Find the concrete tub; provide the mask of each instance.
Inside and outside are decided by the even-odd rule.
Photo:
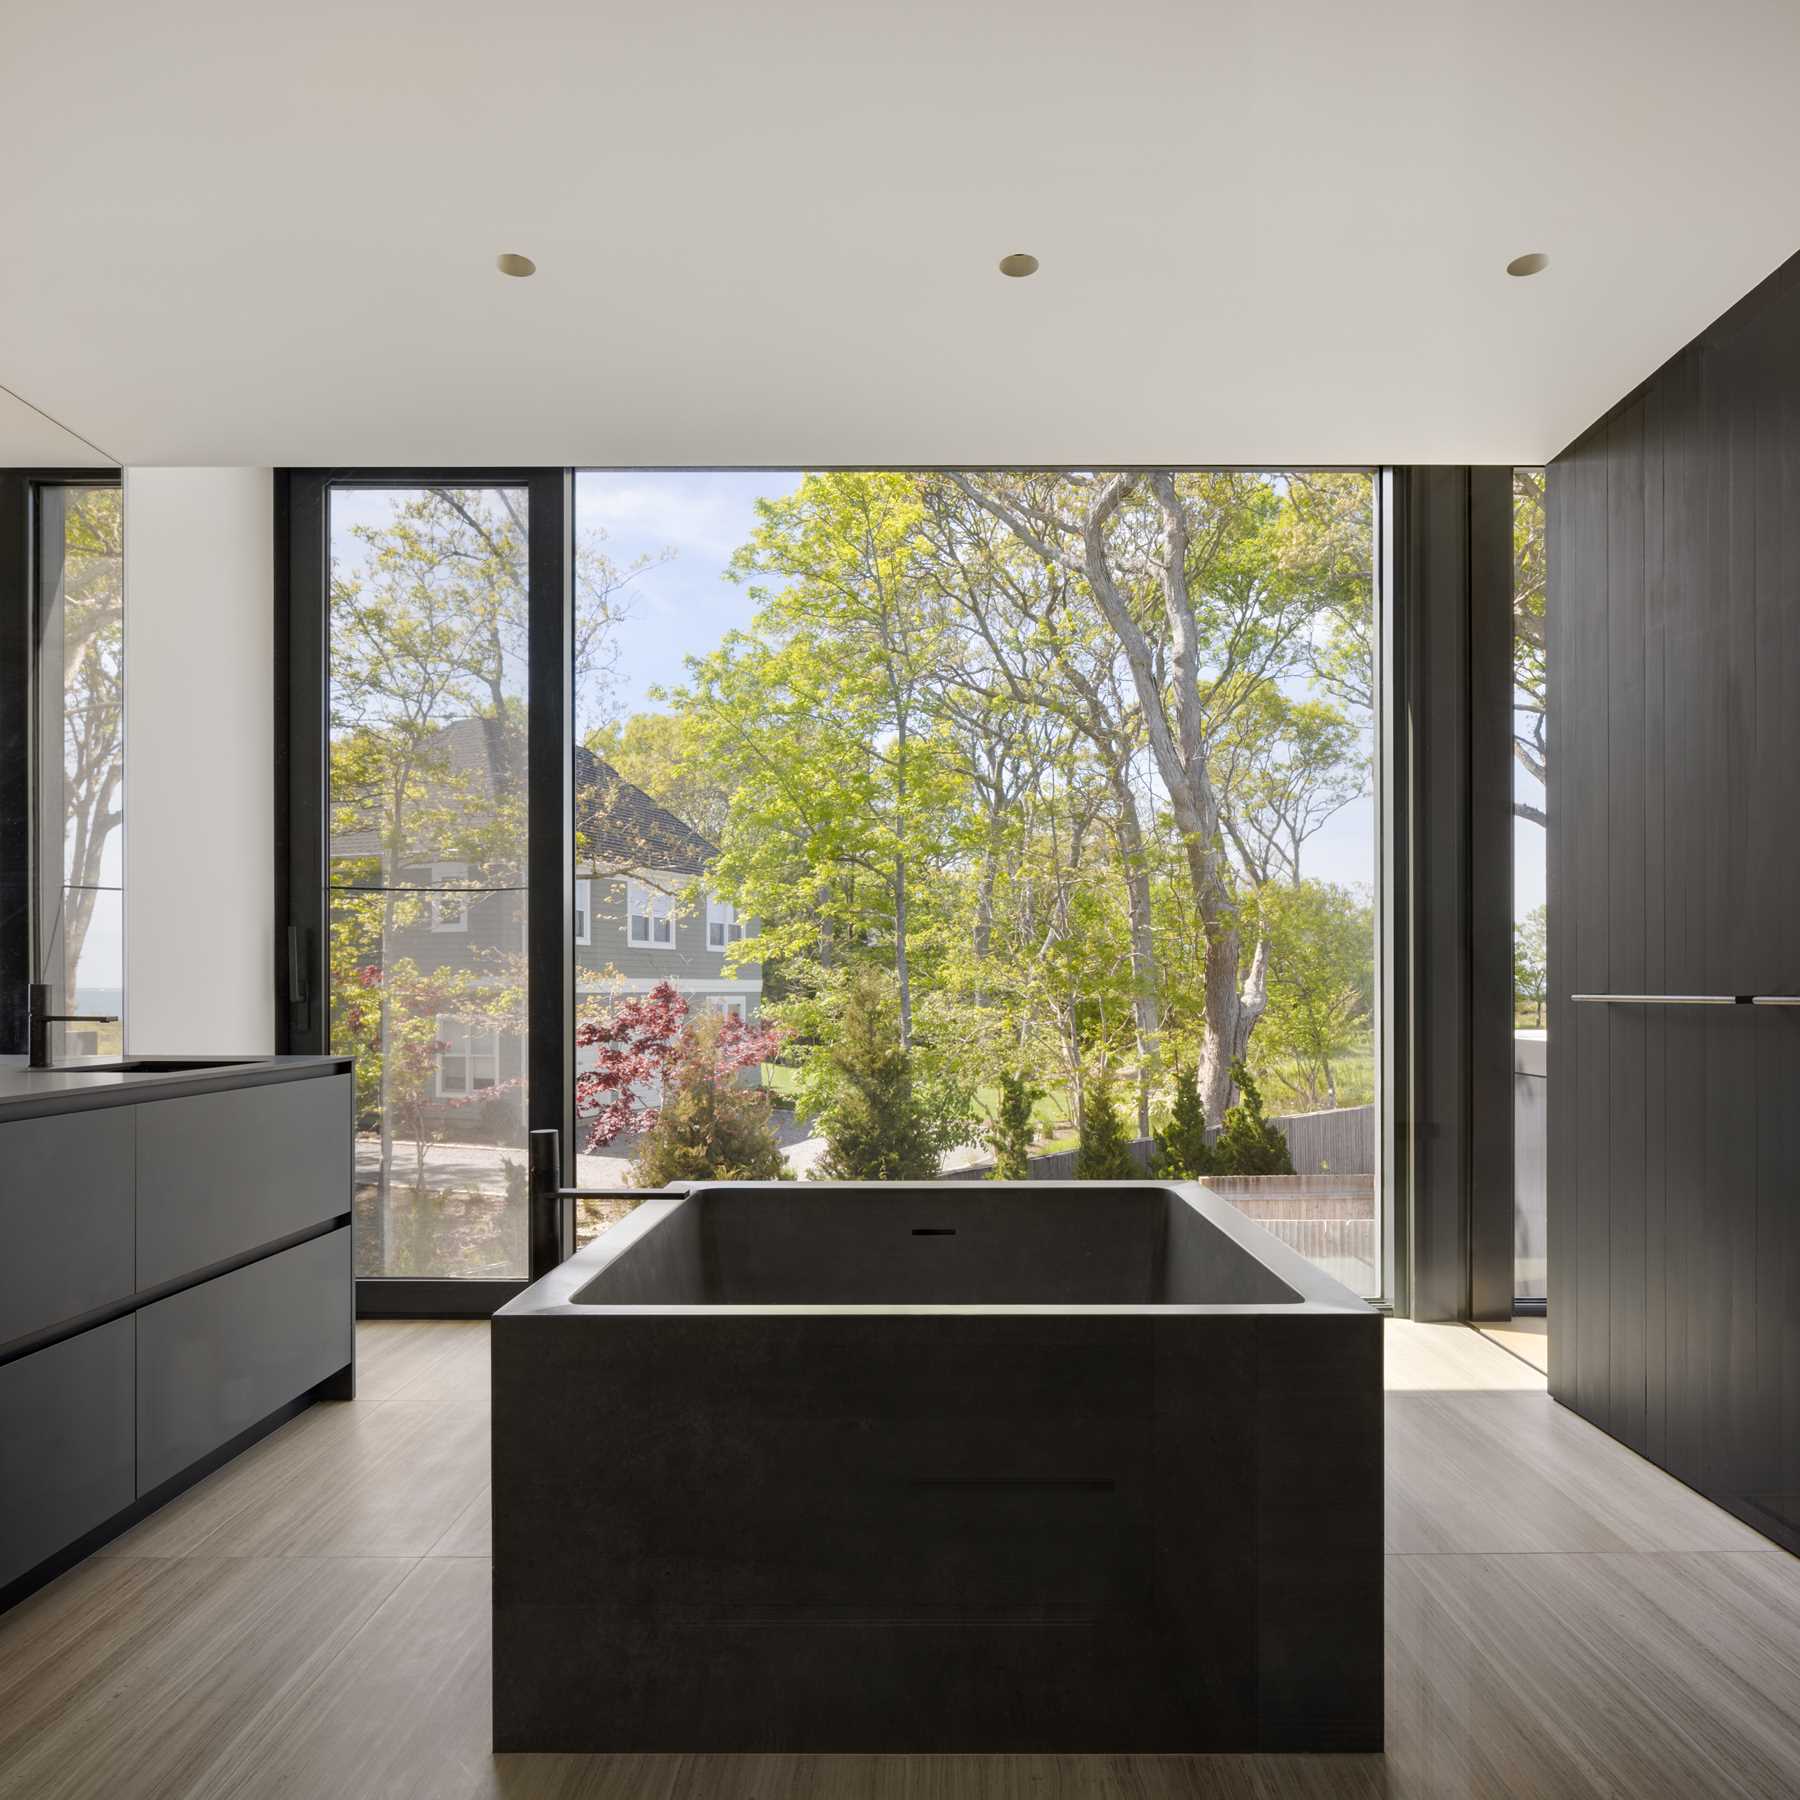
[[[501,1751],[1266,1751],[1379,1749],[1382,1729],[1382,1428],[1380,1320],[1373,1310],[1195,1183],[707,1184],[644,1205],[493,1318],[494,1746]]]

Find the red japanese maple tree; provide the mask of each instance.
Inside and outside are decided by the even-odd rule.
[[[586,1150],[597,1151],[622,1136],[643,1132],[655,1124],[661,1109],[644,1101],[645,1089],[661,1094],[677,1061],[685,1034],[691,1033],[688,1002],[666,979],[642,995],[633,995],[609,1009],[603,1016],[582,1021],[576,1028],[576,1048],[595,1050],[596,1065],[576,1075],[577,1115],[589,1122]],[[722,1079],[776,1057],[786,1036],[780,1028],[727,1016],[716,1040],[715,1073]]]

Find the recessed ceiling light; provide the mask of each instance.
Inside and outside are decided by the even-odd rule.
[[[1039,261],[1035,256],[1024,252],[1014,252],[1001,258],[998,265],[1000,272],[1010,277],[1023,278],[1033,274],[1039,269]]]
[[[1534,252],[1516,257],[1506,265],[1506,272],[1512,277],[1527,277],[1541,272],[1548,267],[1548,257],[1544,253]]]
[[[536,263],[527,256],[514,252],[503,252],[496,257],[496,266],[500,272],[509,276],[521,278],[528,277],[536,272]]]

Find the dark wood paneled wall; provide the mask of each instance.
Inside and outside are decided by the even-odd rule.
[[[1800,1008],[1575,1006],[1571,992],[1800,994],[1800,263],[1797,256],[1554,460],[1549,475],[1551,716],[1549,1245],[1551,1389],[1558,1399],[1792,1549],[1800,1550]]]

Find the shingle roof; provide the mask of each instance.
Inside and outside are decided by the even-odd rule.
[[[589,750],[577,745],[574,754],[578,861],[603,873],[642,869],[689,875],[699,875],[718,854],[716,846]]]
[[[578,860],[583,869],[602,874],[641,871],[698,876],[719,853],[713,844],[587,748],[576,745],[573,763]],[[436,740],[449,770],[469,786],[492,795],[494,736],[479,719],[465,719],[445,726]],[[378,833],[371,827],[334,833],[332,855],[371,854],[378,848]]]

